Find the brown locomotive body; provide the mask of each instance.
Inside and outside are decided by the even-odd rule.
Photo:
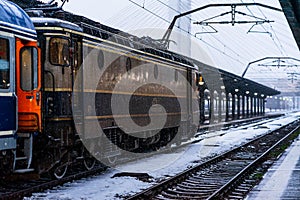
[[[110,159],[122,154],[122,150],[133,152],[143,152],[159,148],[171,142],[180,131],[180,138],[176,138],[177,143],[191,137],[196,130],[199,120],[193,120],[193,114],[197,113],[198,103],[196,80],[197,74],[196,68],[184,57],[167,51],[159,50],[152,46],[144,44],[139,38],[126,34],[102,25],[98,27],[82,23],[78,25],[55,18],[32,18],[36,28],[42,51],[43,109],[43,133],[37,145],[41,150],[36,155],[40,172],[47,171],[57,165],[65,165],[72,162],[83,155],[84,144],[94,148],[93,155],[100,159],[106,158]],[[166,122],[158,127],[150,124],[155,120]],[[135,124],[139,129],[132,129],[131,124],[127,126],[128,122]],[[102,142],[102,138],[107,138],[109,142]],[[44,162],[44,155],[49,155]],[[104,134],[99,133],[99,126],[101,130]]]

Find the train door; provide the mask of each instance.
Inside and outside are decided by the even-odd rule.
[[[40,91],[41,85],[41,74],[40,59],[38,55],[40,54],[39,50],[37,46],[36,42],[25,41],[17,38],[16,45],[16,67],[17,83],[18,107],[18,120],[19,124],[18,128],[19,132],[36,132],[41,131],[41,95]]]
[[[73,90],[74,88],[74,84],[76,80],[76,78],[79,78],[81,81],[79,82],[82,82],[82,77],[81,78],[83,72],[81,68],[82,60],[82,39],[75,36],[73,36],[71,37],[70,50],[70,56],[71,64],[73,75]],[[81,87],[80,89],[82,89]]]
[[[72,99],[73,105],[72,109],[74,120],[76,132],[80,135],[84,133],[84,123],[82,123],[84,120],[84,97],[83,93],[84,89],[83,82],[84,82],[83,77],[83,71],[81,67],[82,61],[82,39],[79,38],[72,34],[70,46],[71,52],[70,56],[72,71],[72,95],[73,95]]]
[[[18,136],[17,143],[19,147],[15,153],[15,157],[13,167],[14,173],[23,173],[32,171],[35,169],[30,168],[32,163],[33,155],[33,133],[41,131],[41,96],[40,92],[41,84],[41,71],[39,55],[39,51],[36,42],[18,39],[17,37],[16,42],[16,50],[15,54],[16,60],[16,91],[18,99]]]
[[[187,121],[187,131],[189,137],[191,133],[192,134],[193,134],[191,128],[193,120],[193,104],[192,106],[193,97],[192,86],[193,82],[192,71],[191,69],[187,69],[187,82],[188,80],[187,89]]]
[[[73,82],[72,87],[72,111],[76,133],[80,136],[80,139],[87,139],[85,133],[86,129],[84,121],[85,119],[85,115],[84,111],[85,106],[84,83],[84,72],[82,66],[83,56],[82,58],[83,53],[82,46],[82,38],[72,34],[71,40],[70,53],[70,60],[71,62]],[[90,153],[85,147],[84,145],[88,145],[84,141],[81,149],[78,153],[79,158],[82,159],[83,165],[87,170],[91,170],[95,165],[96,161]],[[90,147],[87,148],[90,149]]]

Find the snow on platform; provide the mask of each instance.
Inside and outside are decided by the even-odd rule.
[[[251,191],[247,198],[249,200],[253,200],[270,199],[274,200],[281,199],[287,199],[292,200],[300,199],[300,136],[291,146],[290,146],[279,160],[275,162],[265,175],[261,183]]]

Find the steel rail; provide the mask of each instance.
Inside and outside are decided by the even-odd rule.
[[[240,146],[228,151],[194,167],[186,170],[166,180],[147,189],[126,199],[130,200],[155,198],[154,197],[159,194],[163,191],[170,188],[176,184],[181,182],[187,178],[203,169],[227,158],[234,153],[239,151],[240,149],[253,143],[260,140],[262,138],[270,135],[280,130],[287,128],[290,124],[281,127],[265,135],[260,136]],[[268,150],[252,162],[252,166],[251,164],[247,165],[245,170],[244,169],[236,175],[221,187],[214,192],[208,199],[218,199],[224,191],[228,191],[228,188],[231,188],[232,184],[233,183],[246,173],[247,170],[253,168],[253,164],[257,163],[262,160],[263,160],[266,155],[270,153],[271,150]],[[286,136],[275,144],[273,144],[271,148],[274,148],[297,130],[299,129],[299,125],[295,128]]]
[[[298,131],[299,131],[300,127],[300,126],[298,126],[294,129],[288,134],[280,140],[277,142],[260,156],[246,167],[234,177],[226,184],[218,190],[213,193],[208,199],[209,200],[223,198],[224,195],[229,192],[231,188],[235,187],[236,184],[247,174],[248,174],[254,170],[256,166],[260,165],[261,163],[265,161],[266,157],[275,149],[284,142],[293,134]]]

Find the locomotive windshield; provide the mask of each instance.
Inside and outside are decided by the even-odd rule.
[[[52,65],[69,66],[70,63],[69,62],[69,40],[62,38],[51,38],[50,43],[50,62]]]
[[[10,78],[9,80],[10,75],[9,68],[9,41],[6,39],[0,38],[0,89],[8,89],[10,84]]]

